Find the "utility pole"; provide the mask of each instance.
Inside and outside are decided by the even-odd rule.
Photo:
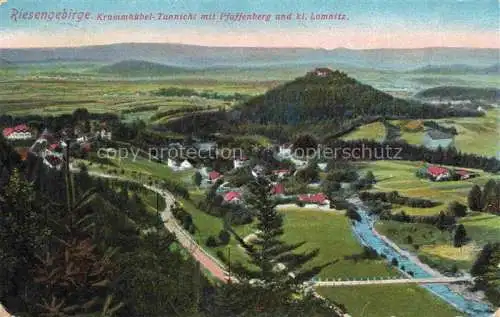
[[[232,279],[231,276],[231,249],[229,245],[228,250],[228,276],[229,274],[228,284],[231,284]]]
[[[72,178],[70,168],[70,140],[68,139],[64,142],[66,143],[65,160],[65,171],[66,185],[67,203],[68,213],[69,215],[72,211],[74,200],[74,189],[72,185]],[[70,215],[70,223],[72,226],[73,222],[72,215]]]

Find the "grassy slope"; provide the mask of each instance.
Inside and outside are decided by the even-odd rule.
[[[431,226],[420,224],[407,224],[388,222],[378,223],[378,229],[398,244],[413,251],[417,251],[411,246],[406,244],[406,238],[410,232],[415,244],[419,244],[421,248],[417,252],[422,255],[426,255],[432,260],[443,264],[449,267],[454,263],[461,268],[467,269],[471,266],[478,251],[482,245],[488,241],[500,241],[500,217],[486,214],[479,214],[465,217],[461,220],[473,242],[461,249],[454,248],[451,244],[449,235],[440,233],[437,229]],[[418,162],[393,161],[379,161],[364,164],[362,169],[371,170],[379,181],[375,186],[374,191],[399,191],[401,195],[431,199],[441,202],[441,205],[430,208],[412,208],[405,206],[393,206],[393,211],[398,212],[404,210],[407,214],[418,215],[431,215],[436,214],[445,209],[448,203],[455,200],[467,205],[467,196],[470,189],[474,184],[484,185],[489,178],[499,179],[498,175],[494,176],[480,171],[481,176],[467,181],[435,182],[417,178],[414,173],[417,168]]]
[[[341,138],[345,140],[366,139],[378,141],[382,141],[384,139],[386,131],[384,125],[380,122],[374,122],[360,127],[346,135]]]
[[[457,128],[458,135],[455,138],[455,147],[460,151],[468,153],[474,153],[489,156],[494,156],[500,154],[500,145],[498,138],[500,123],[500,109],[494,109],[488,111],[485,117],[472,118],[457,118],[441,119],[435,120],[444,126]],[[401,139],[410,144],[418,145],[422,145],[425,132],[409,132],[401,130]],[[403,124],[407,121],[396,120],[392,120],[391,123],[397,125]]]
[[[462,315],[443,301],[435,297],[424,289],[417,286],[399,285],[386,285],[384,286],[364,286],[352,287],[320,288],[319,290],[320,294],[339,303],[344,304],[350,315],[357,317],[388,317],[392,316],[403,317],[420,317],[425,316],[454,317]]]
[[[376,225],[377,231],[388,237],[401,247],[423,256],[427,257],[426,263],[435,262],[444,267],[450,268],[455,264],[460,269],[464,269],[469,270],[480,248],[477,243],[471,243],[461,248],[454,248],[452,244],[452,237],[450,233],[446,232],[442,232],[432,225],[420,224],[409,224],[390,221],[379,221]],[[408,244],[407,238],[409,235],[413,239],[412,243]],[[418,244],[418,250],[413,247]]]
[[[490,156],[497,156],[500,152],[499,134],[500,120],[500,109],[487,111],[486,116],[478,118],[460,118],[444,119],[436,120],[446,126],[452,126],[456,127],[458,134],[455,139],[455,145],[460,151]]]
[[[396,190],[402,195],[412,197],[431,199],[442,202],[444,207],[450,202],[455,200],[465,204],[467,203],[467,197],[468,193],[474,184],[478,184],[482,186],[491,178],[500,179],[500,175],[494,175],[478,170],[480,177],[474,178],[469,180],[461,181],[433,182],[426,179],[416,178],[415,173],[420,163],[407,161],[375,161],[377,162],[359,163],[363,170],[371,170],[374,174],[378,181],[374,187],[374,191],[392,191]],[[414,214],[434,214],[441,208],[413,208],[403,207],[406,212]]]

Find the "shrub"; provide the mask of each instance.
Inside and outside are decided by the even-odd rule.
[[[345,214],[346,216],[352,220],[359,221],[357,222],[361,221],[361,217],[360,215],[355,208],[351,207],[349,207]]]
[[[219,240],[222,246],[223,245],[227,245],[230,241],[230,239],[231,237],[229,232],[225,230],[221,230],[218,236]]]
[[[217,247],[217,241],[215,237],[213,236],[209,236],[206,241],[206,243],[205,243],[207,247],[212,247],[210,248]]]

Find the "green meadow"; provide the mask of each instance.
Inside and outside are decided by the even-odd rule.
[[[323,296],[336,302],[341,303],[346,307],[349,314],[354,317],[420,317],[424,316],[441,317],[454,317],[461,316],[461,313],[456,310],[440,299],[434,296],[421,287],[412,285],[386,285],[382,286],[374,285],[367,286],[318,288],[318,292]]]
[[[346,140],[357,140],[364,139],[377,141],[381,141],[384,139],[386,131],[384,125],[380,122],[376,122],[361,126],[353,131],[341,137],[341,139]]]
[[[483,186],[490,178],[500,179],[500,175],[494,175],[481,170],[471,169],[467,169],[473,171],[478,172],[481,176],[467,180],[454,181],[434,182],[427,179],[418,178],[415,174],[421,163],[420,162],[388,160],[384,161],[380,161],[357,163],[362,171],[372,170],[378,182],[374,186],[373,191],[382,191],[386,192],[393,191],[398,191],[401,195],[418,198],[422,198],[434,200],[442,203],[444,209],[449,202],[456,201],[466,204],[467,196],[474,183]],[[430,214],[434,214],[441,209],[437,207],[429,208],[409,208],[405,206],[401,208],[407,213],[421,215]]]

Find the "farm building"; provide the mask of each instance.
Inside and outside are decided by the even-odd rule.
[[[3,135],[6,139],[11,140],[25,140],[33,138],[33,134],[28,126],[24,124],[23,124],[13,127],[5,128],[3,131]]]
[[[324,193],[318,193],[316,194],[306,194],[298,195],[298,201],[308,204],[312,204],[323,205],[330,203],[327,197]]]
[[[450,176],[450,171],[446,168],[438,166],[429,166],[427,169],[427,173],[430,178],[435,181],[449,180]]]

